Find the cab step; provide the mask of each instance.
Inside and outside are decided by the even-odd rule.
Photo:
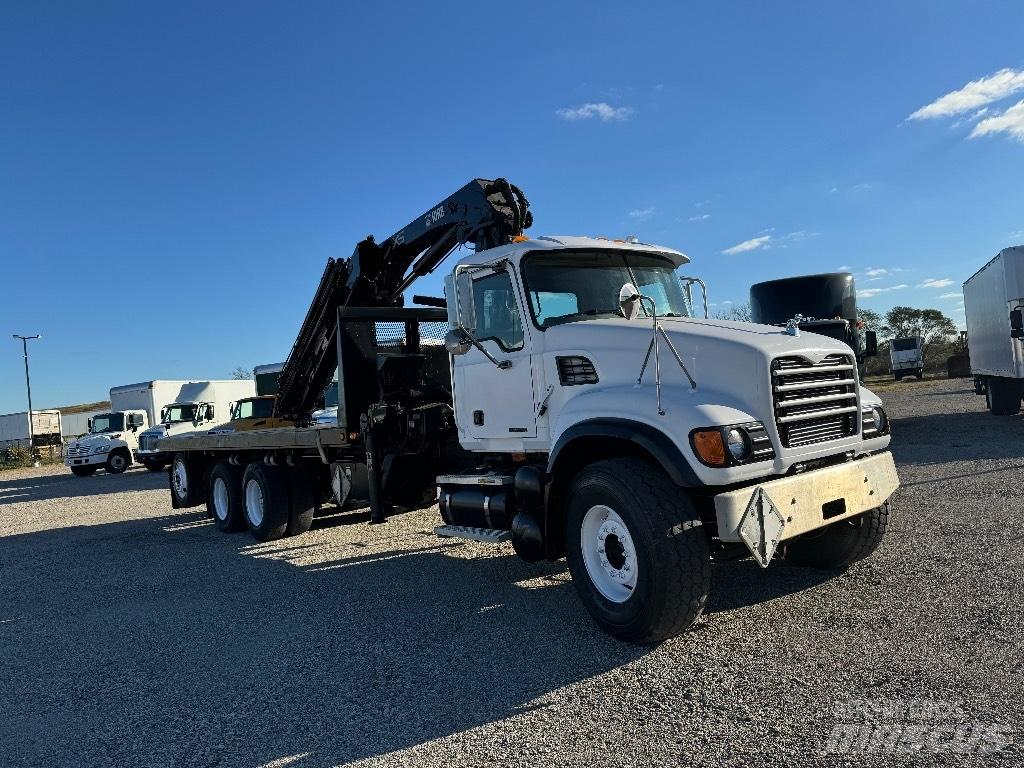
[[[511,540],[511,532],[506,530],[452,525],[443,525],[434,529],[434,533],[439,537],[458,538],[486,543],[495,544]]]

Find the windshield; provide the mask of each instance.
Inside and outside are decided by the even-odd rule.
[[[544,328],[559,324],[598,317],[621,316],[618,299],[620,289],[626,283],[633,283],[640,293],[654,300],[657,314],[663,317],[683,317],[689,314],[681,285],[673,264],[668,258],[647,253],[596,250],[551,254],[537,254],[526,257],[521,266],[531,311],[538,326]],[[650,302],[642,302],[642,315],[649,315]]]
[[[110,414],[101,414],[93,417],[90,432],[92,434],[97,434],[101,433],[123,431],[124,427],[124,413],[112,413]]]
[[[232,418],[236,419],[257,418],[270,418],[273,414],[274,398],[259,398],[259,399],[239,401],[235,408],[235,412]]]
[[[165,411],[163,422],[166,424],[195,421],[196,408],[196,404],[175,404],[167,407]]]
[[[894,351],[911,351],[917,349],[917,338],[905,338],[903,339],[894,339],[892,343]]]

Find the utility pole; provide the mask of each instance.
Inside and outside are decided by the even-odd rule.
[[[27,341],[42,338],[39,334],[28,336],[16,334],[12,334],[13,338],[22,340],[23,349],[28,405],[29,447],[30,457],[35,459],[34,434],[30,378],[29,369],[29,360],[27,348]],[[34,465],[39,465],[34,460]]]

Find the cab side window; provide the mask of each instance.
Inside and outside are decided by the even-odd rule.
[[[522,348],[524,339],[522,323],[511,278],[508,272],[500,271],[473,281],[473,292],[477,330],[476,335],[480,341],[495,340],[504,351],[512,351]]]

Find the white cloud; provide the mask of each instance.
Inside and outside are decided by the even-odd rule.
[[[847,271],[851,269],[852,268],[848,265],[842,265],[837,268],[837,271]]]
[[[768,247],[772,239],[772,235],[762,235],[764,236],[755,237],[739,243],[729,248],[723,250],[722,253],[728,255],[733,255],[760,249],[758,248]]]
[[[647,208],[631,210],[628,214],[630,218],[643,221],[651,218],[655,212],[655,207],[647,207]]]
[[[867,192],[873,189],[873,185],[869,183],[859,183],[850,187],[850,193],[862,193]]]
[[[701,214],[689,217],[689,222],[695,222],[704,221],[710,219],[711,215],[708,213]]]
[[[918,287],[921,288],[945,288],[954,284],[954,280],[947,278],[938,279],[930,278],[922,282]]]
[[[731,300],[726,300],[722,302],[720,302],[724,305],[729,305],[735,303]]]
[[[1024,70],[1016,70],[1005,68],[991,75],[971,82],[959,89],[946,94],[933,102],[917,110],[909,116],[909,120],[929,119],[954,116],[971,111],[1000,100],[1024,89]]]
[[[1024,100],[1021,100],[1001,114],[986,118],[977,123],[969,135],[972,138],[998,133],[1006,133],[1020,142],[1024,142]]]
[[[870,268],[864,273],[870,277],[876,277],[888,274],[888,270],[884,268]]]
[[[894,286],[878,288],[871,288],[859,290],[857,292],[857,298],[870,298],[882,293],[906,289],[910,287],[908,284],[900,284]]]
[[[634,110],[629,107],[613,107],[604,101],[597,103],[586,103],[578,107],[557,109],[556,114],[563,119],[573,121],[597,118],[603,122],[618,121],[624,121],[632,115]]]
[[[962,299],[962,294],[955,292],[949,292],[951,293],[946,293],[939,296],[940,299]]]

